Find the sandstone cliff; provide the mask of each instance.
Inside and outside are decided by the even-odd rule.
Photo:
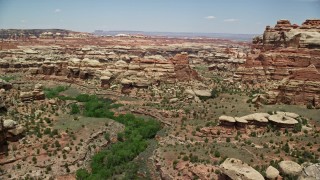
[[[63,79],[70,82],[75,81],[91,80],[100,82],[101,87],[108,88],[112,85],[116,85],[120,84],[124,87],[123,92],[133,88],[146,88],[152,85],[157,85],[162,82],[173,83],[179,81],[200,80],[200,78],[195,70],[192,69],[189,64],[189,56],[188,52],[183,52],[168,48],[164,50],[163,56],[158,54],[158,52],[152,52],[152,49],[148,49],[146,54],[145,49],[132,49],[131,47],[117,46],[108,48],[92,47],[67,47],[51,46],[47,47],[41,46],[32,46],[30,47],[24,47],[16,49],[0,51],[0,70],[6,73],[17,72],[23,72],[30,77],[42,77],[46,79]]]
[[[263,84],[268,83],[273,84],[273,86],[268,94],[269,103],[275,103],[280,102],[290,104],[310,104],[317,107],[320,107],[320,72],[320,19],[315,19],[313,20],[307,20],[300,26],[293,24],[293,25],[287,20],[279,20],[273,29],[268,25],[263,34],[263,36],[254,38],[251,53],[248,57],[246,63],[242,66],[238,68],[234,75],[235,80],[250,84],[255,83],[259,83]]]

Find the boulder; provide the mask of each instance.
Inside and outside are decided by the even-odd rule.
[[[57,101],[55,99],[51,99],[47,102],[52,105],[56,105]]]
[[[302,129],[300,130],[304,131],[308,131],[309,132],[313,130],[311,127],[306,126],[302,126]]]
[[[312,164],[303,168],[302,174],[299,176],[299,180],[319,180],[320,178],[320,163],[316,163],[318,164]]]
[[[194,96],[194,101],[198,103],[201,103],[201,101],[199,97],[198,96]]]
[[[180,100],[177,98],[173,98],[169,100],[170,103],[174,103]]]
[[[80,65],[81,60],[77,58],[71,58],[68,62],[69,65],[72,66],[76,66]]]
[[[185,93],[190,95],[193,96],[195,95],[195,92],[191,89],[187,89],[186,88]]]
[[[93,49],[90,47],[84,47],[80,49],[83,51],[91,51]]]
[[[280,171],[287,175],[297,176],[298,175],[302,172],[302,167],[298,164],[296,162],[290,161],[282,161],[279,163]]]
[[[35,89],[42,89],[43,87],[43,85],[39,83],[35,85]]]
[[[22,126],[20,125],[16,127],[16,128],[8,130],[8,133],[12,135],[13,136],[17,136],[21,135],[25,132],[25,128]]]
[[[113,75],[110,71],[106,70],[102,71],[101,72],[101,76],[105,76],[112,77]]]
[[[293,118],[297,118],[301,115],[295,114],[297,113],[287,112],[277,111],[276,114],[278,114],[289,117]]]
[[[147,87],[151,85],[153,83],[147,79],[143,78],[136,78],[132,81],[134,81],[134,86],[139,87]]]
[[[64,151],[69,152],[70,152],[71,148],[66,146],[66,147],[63,148]]]
[[[232,122],[232,123],[236,122],[234,117],[222,115],[222,116],[219,117],[219,121],[223,121]]]
[[[4,119],[3,125],[5,129],[11,129],[15,128],[15,127],[17,124],[17,122],[13,120],[9,119],[5,120]]]
[[[251,121],[254,121],[258,123],[267,123],[268,121],[267,117],[270,115],[267,113],[253,113],[255,114],[251,114],[244,116],[242,116],[241,119],[243,119],[249,122],[254,123]]]
[[[266,177],[271,180],[273,180],[277,178],[279,174],[279,171],[275,168],[273,166],[269,166],[266,170]]]
[[[128,64],[124,61],[122,60],[120,60],[116,62],[115,62],[114,66],[115,65],[117,69],[127,69],[128,68]]]
[[[89,67],[100,67],[101,65],[101,63],[97,60],[92,59],[84,58],[81,63],[82,66]]]
[[[195,95],[196,95],[200,97],[211,97],[211,91],[209,90],[194,90]]]
[[[238,159],[232,158],[227,158],[220,166],[221,169],[223,174],[229,177],[230,179],[235,180],[264,180],[264,177],[257,171],[253,168],[247,164]]]
[[[22,51],[25,53],[28,54],[38,54],[38,52],[31,49],[27,49]]]
[[[133,81],[128,79],[122,79],[120,83],[123,85],[132,85],[133,83]]]
[[[298,121],[293,118],[291,118],[291,117],[280,114],[273,114],[275,115],[271,115],[268,117],[269,121],[273,122],[274,123],[279,125],[283,125],[292,126],[298,123]]]
[[[31,92],[20,92],[20,98],[28,98],[33,96],[33,93]]]
[[[298,180],[319,180],[312,177],[299,177]]]
[[[246,123],[245,124],[249,122],[245,119],[240,117],[235,117],[236,122],[242,123]]]
[[[110,76],[101,76],[100,79],[102,81],[109,81],[110,80]]]

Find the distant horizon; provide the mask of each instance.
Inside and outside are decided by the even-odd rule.
[[[233,33],[217,32],[184,32],[168,31],[151,31],[135,30],[103,30],[101,31],[108,32],[144,32],[161,33],[191,33],[208,34],[242,34],[246,35],[246,34],[250,35],[253,34],[257,35],[257,33]],[[95,30],[91,33],[94,33],[96,31],[100,31],[98,30],[99,29]],[[259,33],[262,34],[263,34],[263,32]]]
[[[225,33],[213,33],[191,32],[161,32],[143,31],[117,30],[113,31],[97,30],[90,32],[76,31],[68,29],[52,28],[48,28],[50,29],[0,29],[0,32],[4,30],[10,30],[17,31],[17,34],[20,30],[23,31],[39,31],[44,32],[49,31],[47,32],[56,31],[68,31],[80,33],[89,33],[98,36],[115,36],[119,34],[134,35],[140,35],[152,37],[157,37],[178,38],[208,38],[223,39],[227,40],[246,41],[251,41],[253,37],[260,35],[262,34],[247,34]]]
[[[261,34],[267,25],[274,26],[279,19],[288,19],[293,24],[301,24],[307,19],[320,19],[320,0],[271,0],[267,1],[263,0],[204,0],[200,1],[190,0],[141,0],[137,1],[127,0],[93,0],[89,1],[85,0],[69,1],[37,0],[0,0],[0,28],[7,29],[49,29],[53,27],[60,29],[68,29],[80,32],[94,32],[94,30],[114,31],[123,30],[130,31],[163,32],[180,32],[219,33],[242,34]]]
[[[64,30],[77,32],[94,33],[95,31],[112,32],[144,32],[161,33],[190,33],[207,34],[242,34],[247,35],[245,34],[252,35],[250,34],[256,35],[260,33],[234,33],[216,32],[184,32],[166,31],[152,31],[134,30],[107,30],[97,29],[90,32],[86,31],[79,31],[71,29],[55,28],[0,28],[0,30],[42,30],[46,29]],[[263,31],[262,33],[259,34],[263,34]]]
[[[189,33],[206,34],[228,34],[243,35],[254,35],[263,34],[263,32],[259,33],[234,33],[216,32],[183,32],[165,31],[152,31],[134,30],[101,30],[97,29],[93,31],[89,32],[85,31],[79,31],[71,29],[55,28],[0,28],[0,30],[46,30],[44,29],[51,30],[64,30],[78,32],[90,33],[94,33],[95,31],[112,32],[139,32],[156,33]]]

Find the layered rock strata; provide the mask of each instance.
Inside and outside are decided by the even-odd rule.
[[[270,99],[269,103],[276,103],[280,102],[288,104],[310,104],[315,107],[320,107],[320,22],[319,18],[314,20],[307,20],[300,26],[293,24],[293,25],[287,20],[279,20],[274,28],[267,26],[265,31],[262,37],[258,37],[253,40],[252,52],[248,57],[245,64],[238,68],[233,77],[234,80],[250,84],[265,84],[271,82],[272,85],[270,95],[266,98]]]
[[[34,90],[32,91],[24,92],[20,92],[20,98],[22,102],[31,102],[35,100],[43,100],[45,99],[45,95],[42,89],[42,85],[40,84],[36,84]]]
[[[114,47],[110,53],[101,50],[89,48],[73,48],[51,47],[33,47],[33,49],[26,47],[22,49],[17,49],[0,52],[0,69],[6,73],[15,72],[24,72],[32,76],[44,76],[48,78],[60,77],[65,78],[83,80],[91,79],[100,81],[101,87],[108,88],[113,84],[119,84],[123,85],[123,92],[134,87],[145,88],[164,81],[169,83],[173,83],[177,81],[199,80],[200,79],[196,71],[191,68],[189,64],[189,54],[186,52],[175,54],[171,57],[164,57],[160,55],[146,55],[140,54],[143,49],[134,50],[128,54],[128,49],[123,49],[123,47]],[[50,51],[56,52],[56,55],[48,55]],[[139,56],[132,54],[136,52]],[[69,57],[71,53],[74,57]]]

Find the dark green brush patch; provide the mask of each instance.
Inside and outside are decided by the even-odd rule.
[[[114,116],[114,114],[110,109],[119,107],[121,104],[115,104],[111,99],[101,99],[94,95],[81,94],[74,99],[84,103],[83,115],[88,117],[109,118],[125,125],[125,129],[123,133],[118,133],[118,142],[112,145],[106,149],[99,152],[92,157],[91,168],[92,169],[91,173],[84,169],[79,169],[76,174],[78,179],[107,179],[114,176],[121,176],[125,179],[136,179],[139,166],[133,162],[134,158],[136,157],[148,147],[148,139],[154,138],[154,137],[161,127],[159,122],[153,119],[147,119],[139,118],[131,114],[129,114]]]

